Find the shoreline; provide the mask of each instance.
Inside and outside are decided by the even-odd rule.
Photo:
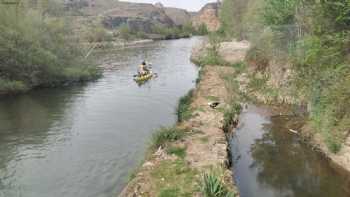
[[[229,93],[225,85],[225,81],[219,76],[223,73],[233,72],[233,68],[217,66],[203,66],[201,73],[201,79],[193,92],[190,104],[191,112],[190,117],[182,122],[177,123],[175,128],[179,129],[186,130],[185,135],[183,139],[170,142],[163,147],[155,147],[146,158],[144,163],[137,171],[135,176],[124,189],[119,196],[121,197],[138,196],[160,196],[168,187],[172,189],[173,185],[169,185],[157,186],[167,182],[172,182],[173,177],[154,176],[157,174],[162,174],[162,165],[165,163],[170,166],[177,162],[185,162],[183,167],[189,170],[184,174],[178,173],[172,174],[178,182],[182,181],[183,176],[187,176],[186,174],[191,174],[191,186],[186,185],[186,189],[190,189],[189,193],[177,193],[180,195],[200,196],[199,188],[202,175],[206,173],[210,173],[214,168],[221,172],[220,179],[225,186],[237,196],[239,195],[237,190],[233,185],[233,175],[230,166],[229,144],[227,139],[229,134],[225,129],[224,112],[229,106]],[[185,155],[182,159],[175,154],[169,154],[168,147],[181,147],[185,151]],[[221,104],[213,110],[207,103],[212,102],[215,100]]]

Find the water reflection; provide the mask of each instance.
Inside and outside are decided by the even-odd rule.
[[[283,196],[288,197],[343,197],[350,196],[350,182],[346,175],[340,173],[330,166],[328,162],[310,150],[305,144],[301,143],[298,137],[287,130],[290,128],[295,128],[296,117],[284,116],[273,116],[271,117],[267,114],[261,113],[255,107],[251,107],[240,117],[245,124],[237,130],[237,133],[232,140],[233,154],[240,157],[235,157],[234,169],[236,174],[236,178],[241,192],[241,197],[252,197],[256,196],[265,197]]]

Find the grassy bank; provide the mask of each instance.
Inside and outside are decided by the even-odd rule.
[[[211,109],[206,103],[212,100],[217,100],[223,97],[223,91],[211,93],[207,90],[213,88],[214,84],[221,83],[224,85],[219,76],[219,74],[215,75],[215,80],[207,79],[211,69],[204,68],[201,72],[202,80],[199,81],[196,89],[191,91],[179,100],[177,112],[178,116],[178,122],[175,126],[168,128],[160,128],[153,136],[149,150],[145,161],[122,194],[120,196],[128,196],[139,195],[156,197],[181,196],[193,196],[220,197],[235,196],[232,180],[232,174],[226,167],[228,156],[226,156],[228,144],[223,129],[218,126],[224,123],[219,119],[225,119],[225,124],[228,128],[233,122],[229,119],[237,113],[236,108],[231,109],[225,104],[217,109]],[[214,72],[219,73],[216,69]],[[211,117],[210,121],[207,117]]]

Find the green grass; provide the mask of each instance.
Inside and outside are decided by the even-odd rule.
[[[231,191],[230,191],[226,185],[225,185],[222,177],[224,177],[216,172],[212,171],[211,172],[203,174],[200,184],[201,193],[206,197],[233,197],[236,195]]]
[[[163,189],[161,190],[159,195],[157,196],[162,197],[178,197],[180,194],[180,189],[176,188],[165,188],[167,189]]]
[[[242,108],[242,106],[238,103],[232,103],[229,108],[225,110],[224,115],[224,123],[223,128],[225,132],[229,132],[230,127],[231,127],[235,120],[241,112]]]
[[[182,147],[176,147],[172,146],[167,149],[167,153],[171,155],[175,155],[182,159],[185,158],[186,154],[186,148]]]
[[[210,101],[219,101],[220,99],[218,97],[214,96],[207,96],[206,99]]]
[[[167,197],[176,196],[191,197],[197,190],[197,184],[196,177],[198,173],[197,171],[189,167],[187,163],[182,159],[178,159],[174,161],[166,160],[162,161],[160,165],[152,172],[151,171],[151,176],[154,180],[152,182],[156,188],[155,189],[160,192],[155,196],[162,197]]]
[[[186,95],[181,98],[180,98],[178,106],[177,111],[178,122],[182,122],[191,118],[193,111],[193,109],[191,107],[192,100],[194,91],[192,90],[190,91],[189,91],[187,95]]]
[[[176,127],[171,127],[165,128],[167,127],[162,127],[153,135],[152,139],[151,148],[156,149],[162,146],[162,147],[166,145],[167,143],[172,142],[179,140],[183,138],[185,134],[185,131],[180,129]]]

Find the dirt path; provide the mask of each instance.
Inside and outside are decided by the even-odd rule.
[[[185,128],[189,131],[181,141],[173,142],[171,146],[184,147],[186,152],[183,162],[177,156],[168,154],[165,150],[159,149],[147,160],[139,170],[135,177],[129,184],[122,193],[120,197],[143,196],[148,197],[161,196],[162,192],[166,192],[165,188],[180,184],[184,182],[189,191],[183,191],[180,196],[202,196],[198,190],[198,183],[203,173],[213,168],[217,168],[224,169],[223,179],[227,185],[233,186],[231,170],[227,169],[228,159],[228,143],[223,128],[224,109],[228,106],[228,92],[225,86],[224,80],[220,77],[222,73],[234,72],[232,68],[215,66],[204,66],[202,73],[202,79],[195,90],[191,106],[192,112],[192,117],[188,120],[178,125],[179,128]],[[213,101],[217,101],[221,103],[217,108],[213,109],[207,104]],[[171,173],[171,168],[176,168],[180,166],[180,172]]]

